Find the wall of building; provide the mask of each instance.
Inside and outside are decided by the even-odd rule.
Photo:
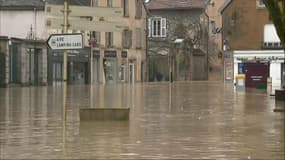
[[[142,75],[143,67],[145,67],[140,64],[145,61],[146,39],[145,40],[146,30],[146,13],[144,8],[142,5],[142,16],[139,20],[135,17],[136,11],[136,5],[135,0],[129,0],[129,16],[127,17],[107,17],[103,18],[107,21],[110,21],[119,23],[124,25],[128,27],[128,29],[132,31],[132,46],[128,49],[124,49],[122,46],[122,32],[114,32],[114,47],[112,48],[107,48],[103,45],[98,49],[109,50],[115,50],[119,53],[121,53],[123,51],[127,51],[128,54],[127,59],[127,61],[131,60],[135,60],[136,66],[136,80],[138,81],[142,81],[143,79]],[[140,28],[141,30],[141,37],[142,47],[139,49],[136,48],[136,28]],[[122,7],[122,0],[113,0],[113,4],[112,2],[113,7]],[[106,7],[107,5],[107,1],[105,0],[98,0],[98,6],[101,7]],[[122,61],[126,60],[126,59],[121,58],[123,57],[119,54],[118,55],[118,67],[121,65]],[[105,42],[105,32],[101,32],[101,38],[100,42],[104,44]],[[100,81],[103,81],[102,77]],[[101,62],[103,57],[101,57]],[[103,67],[101,63],[101,68]],[[102,74],[103,70],[101,70]]]
[[[42,10],[0,10],[0,35],[4,36],[21,38],[23,39],[28,38],[28,37],[31,32],[31,28],[32,26],[32,31],[34,34],[36,38],[41,39],[45,38],[44,35],[45,30],[44,25],[44,11]]]
[[[222,50],[222,33],[221,35],[222,27],[222,16],[219,11],[220,7],[221,7],[225,0],[211,0],[207,7],[207,13],[209,17],[209,22],[214,21],[216,29],[213,33],[212,31],[210,30],[214,28],[210,28],[209,32],[210,38],[212,41],[216,43],[217,47],[221,50]]]
[[[259,7],[256,0],[233,0],[228,7],[224,10],[223,15],[223,31],[224,39],[228,41],[228,49],[232,50],[243,49],[248,50],[257,49],[261,49],[263,40],[263,33],[265,24],[271,23],[269,17],[267,10],[263,7]]]
[[[105,73],[104,68],[104,60],[108,59],[116,63],[115,76],[117,82],[120,73],[119,72],[120,67],[124,64],[128,66],[129,64],[134,63],[135,65],[135,81],[141,81],[143,80],[145,64],[145,58],[146,42],[145,38],[146,30],[145,31],[146,25],[146,15],[144,7],[142,5],[142,14],[141,18],[135,18],[136,10],[136,5],[135,0],[129,0],[129,16],[125,17],[126,16],[118,17],[103,17],[104,21],[119,23],[120,25],[127,26],[128,30],[132,31],[132,43],[131,47],[127,49],[122,47],[123,41],[123,31],[113,31],[113,47],[107,47],[106,42],[106,32],[102,31],[96,31],[96,27],[93,31],[100,32],[100,40],[96,40],[100,43],[93,47],[92,48],[92,52],[96,52],[100,54],[93,58],[93,74],[99,73],[98,80],[96,77],[95,83],[105,83],[106,81]],[[90,31],[83,31],[84,39],[85,43],[85,47],[89,47],[88,41],[90,37],[89,36]],[[107,0],[97,0],[97,3],[94,3],[95,6],[100,7],[107,7]],[[116,7],[123,8],[122,0],[112,0],[112,7]],[[141,44],[141,48],[136,48],[136,39],[140,38]],[[136,36],[136,29],[141,29],[141,37],[137,37]],[[101,17],[94,15],[89,16],[93,16],[93,20],[98,21]],[[109,56],[104,53],[111,52],[115,53],[115,56]],[[50,29],[49,33],[60,33],[60,30],[55,31]],[[122,51],[127,52],[127,57],[122,57]],[[90,68],[91,63],[88,59],[84,59],[84,62],[88,63]]]
[[[159,75],[162,74],[163,80],[169,80],[170,75],[170,70],[169,65],[172,65],[173,79],[178,81],[183,80],[207,80],[207,70],[198,74],[206,74],[204,75],[193,75],[198,73],[193,71],[200,67],[207,68],[207,47],[208,32],[203,32],[208,29],[207,18],[203,17],[204,10],[200,9],[190,9],[188,10],[150,10],[149,18],[157,17],[166,18],[166,37],[149,37],[148,40],[149,71],[149,80],[152,81],[158,80]],[[200,25],[201,28],[199,28],[201,35],[198,39],[202,41],[198,47],[204,55],[201,57],[205,59],[202,64],[192,63],[191,59],[198,58],[194,56],[196,55],[191,56],[191,48],[193,51],[193,45],[185,41],[180,44],[174,44],[174,40],[178,38],[186,39],[189,38],[186,34],[192,32],[197,35],[198,31],[196,27]]]
[[[0,86],[6,86],[8,84],[9,70],[9,60],[8,51],[9,49],[8,44],[9,42],[7,37],[3,37],[2,39],[0,36],[0,63],[1,61],[0,66]]]

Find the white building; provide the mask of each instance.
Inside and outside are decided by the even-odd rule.
[[[14,0],[0,0],[0,6],[1,4],[0,11],[0,35],[2,36],[15,37],[23,39],[43,39],[45,30],[44,27],[44,4],[43,0],[16,1]]]

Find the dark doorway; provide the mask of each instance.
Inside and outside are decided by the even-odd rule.
[[[5,84],[5,79],[6,75],[5,77],[6,72],[5,74],[6,64],[5,57],[5,53],[1,51],[1,47],[0,50],[0,87]]]
[[[88,63],[86,62],[74,62],[68,67],[72,67],[68,69],[69,73],[68,72],[68,77],[71,78],[67,81],[71,84],[87,84],[88,82]]]
[[[266,85],[267,83],[267,79],[269,75],[269,64],[267,63],[245,63],[244,66],[244,71],[246,75],[246,79],[245,83],[246,87],[252,88],[256,88],[259,85]]]

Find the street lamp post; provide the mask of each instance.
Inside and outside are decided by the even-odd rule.
[[[173,42],[172,40],[170,44],[173,44],[174,46],[170,45],[172,46],[168,54],[169,72],[169,83],[172,83],[173,81],[173,61],[174,57],[175,53],[174,55],[175,50],[173,50],[177,47],[175,47],[176,44],[180,44],[184,42],[184,39],[180,38],[175,39]]]

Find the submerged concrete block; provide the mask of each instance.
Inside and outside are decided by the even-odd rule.
[[[129,115],[130,109],[128,108],[84,108],[80,109],[80,121],[124,121],[129,120]]]

